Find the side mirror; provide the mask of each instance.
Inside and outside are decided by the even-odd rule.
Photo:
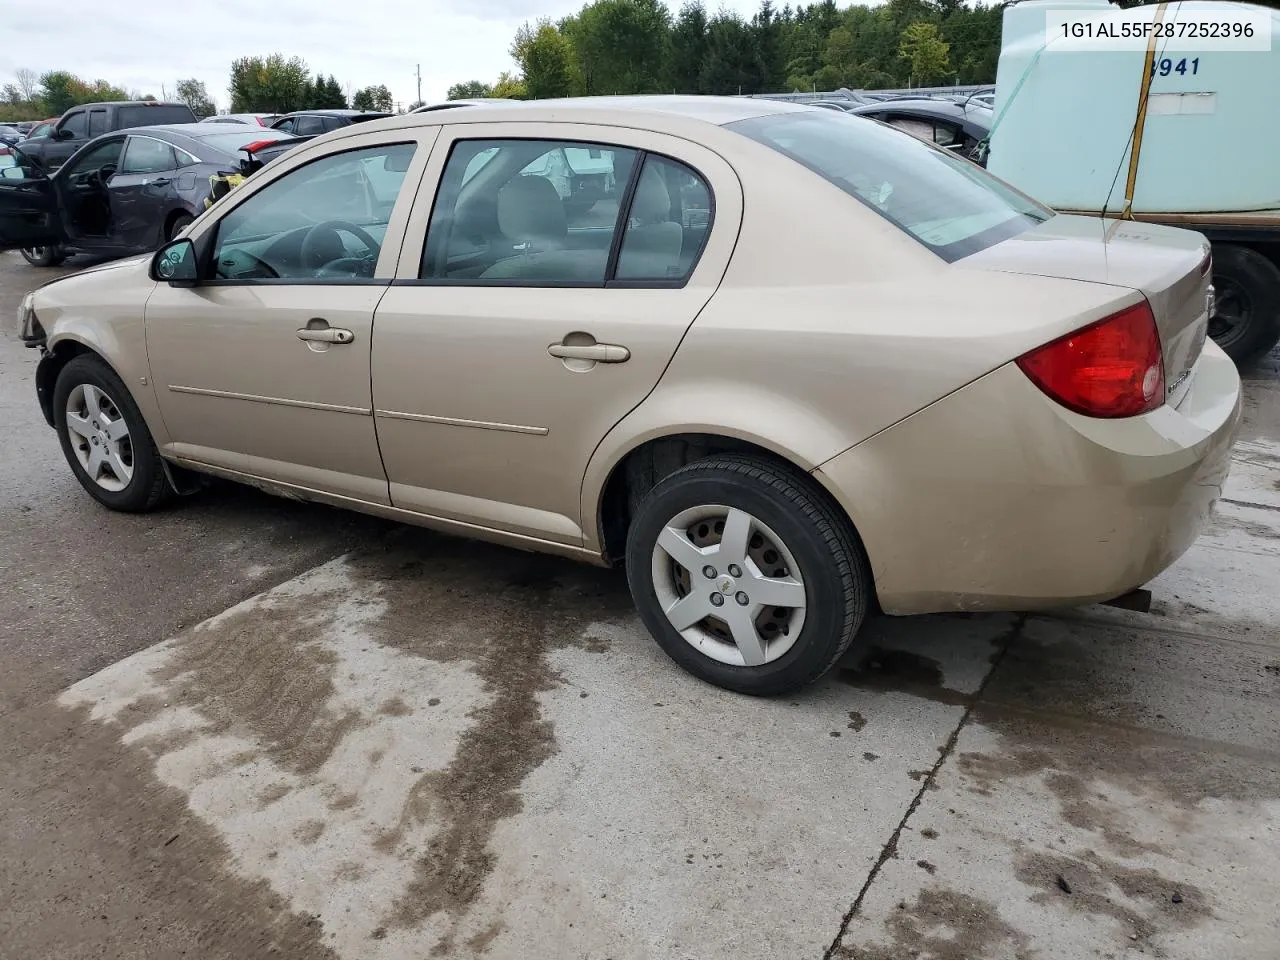
[[[152,280],[158,282],[166,282],[175,287],[189,287],[197,285],[199,281],[196,251],[193,242],[185,237],[171,242],[158,250],[152,259],[149,274]]]
[[[60,128],[54,131],[54,138],[58,140],[66,140],[74,138],[74,131],[67,128]]]

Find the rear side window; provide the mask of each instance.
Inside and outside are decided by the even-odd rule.
[[[174,150],[170,144],[148,137],[135,137],[129,137],[119,172],[123,174],[146,174],[172,170],[178,166]]]
[[[297,119],[296,128],[296,133],[300,136],[319,135],[325,131],[325,126],[322,118],[314,116],[305,116]]]
[[[192,123],[197,122],[194,114],[188,107],[181,105],[158,105],[154,106],[128,106],[117,108],[117,129],[126,129],[141,126]]]
[[[780,152],[841,189],[951,263],[1023,232],[1053,216],[1052,211],[1035,203],[977,166],[911,136],[860,118],[822,110],[753,118],[728,124],[728,128]]]
[[[88,135],[91,138],[107,132],[107,113],[105,109],[92,109],[89,114]]]

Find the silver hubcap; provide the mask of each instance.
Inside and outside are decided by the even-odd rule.
[[[67,397],[66,422],[71,446],[80,465],[95,484],[107,491],[118,492],[123,490],[132,479],[134,464],[131,440],[126,422],[114,401],[98,387],[87,383],[76,386]]]
[[[46,247],[30,247],[26,248],[22,248],[21,252],[30,259],[41,259],[45,256],[47,249]]]
[[[717,504],[684,510],[665,525],[652,552],[652,577],[657,598],[670,622],[686,641],[704,654],[720,662],[737,666],[760,666],[781,658],[794,644],[803,627],[806,605],[806,592],[799,567],[789,549],[771,529],[746,511]]]

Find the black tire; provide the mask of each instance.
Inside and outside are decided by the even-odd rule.
[[[743,694],[771,697],[800,689],[823,676],[848,649],[867,612],[872,592],[868,561],[847,519],[809,477],[765,458],[733,455],[692,462],[664,478],[643,497],[635,512],[627,540],[626,563],[629,586],[642,619],[662,649],[684,669],[708,683]],[[794,556],[805,586],[805,619],[795,642],[779,659],[756,666],[728,665],[696,649],[670,622],[660,603],[653,576],[653,552],[662,529],[682,511],[704,505],[720,505],[744,510],[775,532]]]
[[[180,232],[193,222],[194,218],[186,214],[180,214],[175,216],[170,224],[165,238],[165,242],[171,241],[177,237]]]
[[[109,366],[97,356],[85,354],[75,357],[60,371],[54,388],[53,403],[55,426],[65,456],[79,482],[94,499],[110,509],[127,512],[143,512],[155,508],[167,498],[169,490],[158,450],[141,414],[123,382]],[[77,435],[74,439],[67,422],[68,399],[76,387],[91,385],[104,393],[125,422],[129,433],[132,475],[121,490],[108,490],[90,477],[76,454]]]
[[[44,246],[21,248],[19,252],[30,265],[43,268],[58,266],[68,258],[60,246],[53,245],[51,246]]]
[[[1265,356],[1280,340],[1280,267],[1253,249],[1232,244],[1215,244],[1213,248],[1213,277],[1219,310],[1210,324],[1210,332],[1213,338],[1238,366],[1248,366]],[[1229,313],[1235,321],[1228,326],[1224,319]]]

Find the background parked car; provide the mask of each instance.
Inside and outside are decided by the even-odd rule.
[[[394,115],[388,112],[333,109],[322,110],[300,111],[284,115],[271,124],[271,128],[302,136],[315,136],[350,124],[389,117]]]
[[[15,144],[25,139],[24,133],[15,127],[7,125],[0,125],[0,143]]]
[[[976,102],[958,103],[949,99],[894,99],[855,108],[850,113],[877,119],[981,163],[985,159],[978,155],[977,149],[988,137],[994,121],[993,109]]]
[[[162,103],[154,101],[128,101],[86,104],[70,108],[56,123],[53,129],[46,134],[29,137],[24,143],[24,153],[41,164],[48,171],[54,171],[88,142],[101,135],[131,128],[161,124],[195,123],[197,118],[188,105],[181,103]]]
[[[0,239],[17,242],[24,257],[35,266],[53,266],[75,252],[123,256],[151,250],[178,233],[204,210],[212,176],[222,171],[238,170],[245,147],[290,138],[288,134],[241,125],[229,126],[196,124],[141,127],[100,137],[83,147],[56,172],[47,174],[19,148],[12,148],[16,163],[0,170]]]
[[[499,104],[507,104],[519,102],[504,98],[477,98],[473,99],[458,99],[435,104],[426,104],[408,112],[415,114],[469,106],[481,106]]]
[[[277,120],[281,118],[282,114],[264,113],[242,113],[234,114],[215,115],[201,119],[201,123],[244,124],[269,127]]]

